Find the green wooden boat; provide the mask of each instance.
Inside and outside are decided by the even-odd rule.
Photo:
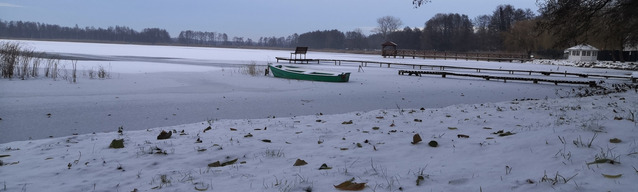
[[[306,80],[316,81],[333,82],[348,82],[350,74],[349,72],[338,72],[324,71],[312,69],[303,68],[294,66],[284,65],[268,65],[269,69],[275,77],[291,79]]]

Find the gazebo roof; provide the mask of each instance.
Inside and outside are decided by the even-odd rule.
[[[571,47],[565,50],[591,50],[595,51],[600,50],[590,45],[586,44],[582,44],[580,45],[576,45],[578,46]]]
[[[397,46],[397,44],[393,42],[389,41],[387,41],[383,43],[382,46]]]

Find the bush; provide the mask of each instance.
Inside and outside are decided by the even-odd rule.
[[[257,66],[255,62],[252,62],[252,63],[245,66],[240,69],[240,71],[242,74],[246,74],[252,76],[256,76],[263,73],[265,71],[262,68]]]
[[[13,78],[15,70],[16,65],[18,65],[21,48],[19,43],[5,42],[4,42],[0,44],[0,62],[1,74],[3,78],[9,78],[9,79]]]
[[[101,79],[110,78],[110,75],[109,74],[104,67],[100,65],[101,66],[98,66],[97,76]]]
[[[43,62],[41,53],[36,52],[31,49],[25,48],[17,42],[0,42],[0,73],[2,77],[11,79],[17,77],[24,80],[30,77],[38,77],[39,75],[40,64]],[[48,77],[57,78],[57,66],[60,60],[51,58],[46,61],[45,76]],[[52,68],[56,70],[52,72]]]

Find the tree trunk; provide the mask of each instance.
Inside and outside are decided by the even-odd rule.
[[[620,43],[619,58],[620,62],[623,63],[625,62],[624,57],[623,51],[624,49],[624,41],[622,41],[623,39],[624,38],[620,37],[620,39],[619,43],[620,41],[619,45]]]

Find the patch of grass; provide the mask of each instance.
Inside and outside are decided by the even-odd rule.
[[[557,173],[552,177],[548,177],[545,170],[544,175],[541,179],[540,182],[547,182],[553,184],[551,185],[562,184],[566,184],[572,179],[579,174],[577,173],[572,176],[567,178],[559,174],[559,172],[555,172]]]
[[[582,120],[580,125],[578,126],[584,130],[588,131],[597,132],[603,132],[605,129],[605,127],[599,123],[601,119],[602,120],[605,120],[603,115],[595,114],[594,114],[588,119]]]
[[[110,73],[101,65],[99,65],[97,71],[97,77],[101,79],[111,78],[110,77]]]
[[[160,174],[160,188],[162,188],[162,186],[166,186],[170,185],[172,181],[171,180],[166,174],[162,174],[161,176]]]
[[[605,150],[601,148],[601,152],[600,153],[595,155],[594,160],[593,162],[588,162],[587,164],[588,166],[594,164],[607,164],[605,163],[614,164],[619,164],[621,163],[617,160],[620,158],[620,155],[614,155],[613,150],[613,148]]]
[[[30,48],[26,48],[18,42],[0,42],[0,73],[3,78],[11,79],[15,77],[25,80],[28,78],[39,76],[40,66],[42,62],[42,53],[36,52]],[[58,78],[59,68],[58,69],[59,59],[51,57],[46,60],[46,65],[44,68],[45,76],[55,80]],[[69,81],[78,81],[74,78]]]
[[[45,77],[51,78],[55,80],[58,78],[58,72],[59,74],[58,66],[60,62],[60,60],[58,59],[54,59],[54,58],[52,59],[48,59],[46,60],[45,73]]]
[[[417,176],[416,182],[416,186],[420,186],[424,181],[425,183],[425,179],[429,179],[429,175],[425,174],[424,174],[426,167],[427,169],[427,164],[424,168],[420,168],[416,173],[416,178]]]
[[[573,140],[573,144],[577,147],[584,147],[591,148],[593,142],[597,136],[597,133],[594,133],[594,134],[591,139],[590,139],[588,143],[583,143],[582,139],[581,138],[579,134],[579,137],[575,140]]]
[[[261,66],[257,66],[255,62],[251,62],[251,63],[240,68],[240,73],[247,75],[254,76],[256,76],[265,72],[265,68]]]
[[[72,68],[72,80],[69,80],[73,83],[77,83],[77,61],[75,60],[73,60],[71,64]]]
[[[10,79],[14,77],[15,70],[19,63],[19,58],[21,50],[22,49],[20,44],[16,42],[12,43],[13,42],[4,42],[0,43],[0,72],[3,78],[7,78]]]
[[[285,157],[285,154],[282,149],[275,150],[271,149],[266,149],[265,153],[264,151],[264,156],[269,157],[277,158],[281,157]]]
[[[22,49],[19,61],[19,67],[17,71],[17,75],[19,75],[20,79],[25,80],[28,78],[31,73],[32,70],[38,70],[36,69],[32,69],[30,63],[31,65],[31,61],[33,58],[33,51],[31,50],[26,49]]]

